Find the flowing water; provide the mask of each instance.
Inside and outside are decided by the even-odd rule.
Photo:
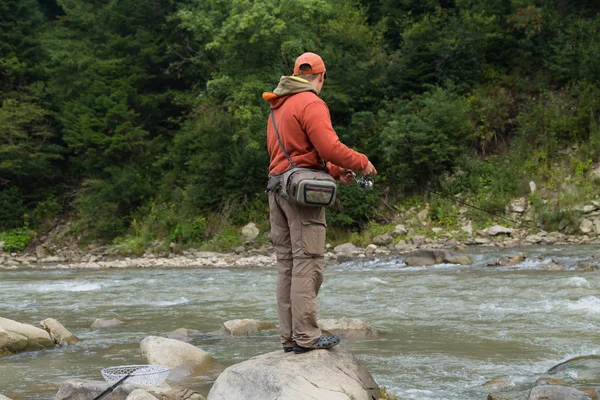
[[[598,250],[592,247],[522,248],[530,257],[523,263],[510,267],[485,267],[488,262],[503,255],[521,253],[514,249],[509,251],[485,250],[472,254],[476,262],[473,266],[442,265],[431,267],[405,267],[401,257],[328,265],[320,297],[319,318],[353,317],[364,320],[382,330],[381,338],[361,341],[345,341],[341,344],[363,360],[378,383],[405,399],[450,399],[454,400],[485,399],[489,390],[481,385],[494,378],[504,377],[512,391],[512,397],[524,399],[536,378],[557,363],[578,355],[597,354],[600,344],[600,272],[582,272],[571,269],[578,260],[588,260]],[[139,342],[148,335],[164,336],[166,332],[182,327],[208,332],[217,330],[224,321],[241,318],[277,321],[275,293],[276,273],[274,269],[233,269],[12,270],[0,272],[0,316],[35,325],[45,318],[53,317],[83,340],[78,345],[20,354],[0,359],[0,393],[14,399],[51,399],[62,381],[70,378],[101,379],[100,369],[109,366],[146,363],[140,353]],[[216,370],[188,381],[188,386],[206,394],[220,369],[259,354],[280,349],[276,331],[267,331],[251,337],[222,338],[202,336],[193,339],[192,343],[211,353],[220,364]],[[126,322],[118,328],[90,329],[95,318],[120,317]],[[539,266],[551,258],[568,269],[564,271],[545,271]]]

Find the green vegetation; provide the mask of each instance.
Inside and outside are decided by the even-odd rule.
[[[0,241],[4,242],[2,247],[3,251],[10,253],[14,252],[18,252],[24,249],[32,238],[31,232],[23,228],[9,230],[0,235]]]
[[[322,97],[328,103],[336,130],[344,142],[369,156],[380,173],[373,192],[364,191],[353,185],[340,189],[340,204],[329,213],[330,239],[364,243],[390,227],[397,212],[428,207],[431,225],[454,229],[459,223],[459,207],[446,198],[453,197],[494,213],[504,213],[509,200],[524,195],[536,209],[536,224],[548,230],[576,221],[571,207],[596,197],[598,183],[591,175],[600,158],[600,7],[595,2],[575,0],[461,0],[397,1],[185,0],[0,0],[0,231],[5,231],[5,247],[18,228],[44,232],[57,217],[70,216],[82,243],[104,242],[137,254],[148,248],[168,249],[170,244],[209,249],[231,248],[243,244],[239,227],[253,220],[262,232],[257,243],[265,243],[268,224],[265,182],[269,167],[264,134],[268,108],[260,94],[273,89],[282,74],[291,74],[295,57],[305,51],[321,53],[329,71]],[[477,223],[488,222],[491,216],[471,209],[467,217]],[[530,196],[529,183],[533,179],[539,191]]]

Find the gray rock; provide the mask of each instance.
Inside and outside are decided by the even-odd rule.
[[[350,352],[338,347],[328,350],[317,350],[301,355],[279,351],[265,354],[227,368],[216,380],[208,396],[208,400],[253,400],[258,399],[303,400],[325,399],[330,400],[370,400],[379,398],[380,389],[364,365]]]
[[[528,203],[526,198],[524,197],[520,197],[522,198],[515,199],[509,206],[510,211],[514,213],[524,213],[527,208]]]
[[[0,394],[0,400],[11,400],[11,399],[7,397]]]
[[[355,246],[354,244],[350,243],[345,243],[340,245],[339,245],[334,248],[334,252],[337,254],[346,255],[350,256],[355,255],[362,253],[361,249]]]
[[[393,241],[393,237],[391,235],[387,234],[381,234],[383,235],[378,235],[373,238],[372,243],[378,246],[384,246],[389,244]]]
[[[148,392],[142,389],[136,389],[129,394],[125,400],[159,400],[154,396]]]
[[[537,187],[535,182],[534,181],[530,181],[529,184],[531,194],[534,194],[536,191]]]
[[[465,265],[469,265],[473,263],[473,260],[467,255],[449,251],[447,250],[418,250],[413,252],[408,253],[404,261],[409,266],[426,266],[444,263]]]
[[[496,236],[500,234],[505,234],[509,235],[514,231],[510,228],[504,227],[499,225],[495,225],[491,227],[490,227],[485,230],[485,232],[491,236]]]
[[[461,227],[461,230],[468,234],[468,235],[472,235],[473,231],[473,229],[471,223],[468,223],[468,224]]]
[[[183,365],[188,365],[192,364],[201,367],[208,366],[213,360],[209,353],[190,344],[177,340],[153,336],[148,336],[141,341],[140,345],[142,354],[150,364],[154,364],[166,366],[174,368]]]
[[[43,245],[37,245],[35,249],[36,257],[39,259],[45,258],[49,256],[49,253],[47,248]]]
[[[582,218],[580,222],[579,230],[583,233],[590,233],[594,229],[594,225],[592,221],[588,219],[584,218]]]
[[[96,381],[76,379],[71,379],[62,383],[54,399],[55,400],[89,400],[94,398],[110,387],[115,382]],[[135,390],[146,388],[142,386],[127,383],[123,383],[116,388],[110,395],[104,397],[105,400],[117,400],[126,399],[129,394]]]
[[[404,225],[400,224],[395,226],[393,233],[394,236],[405,235],[409,234],[407,229]]]
[[[249,336],[254,333],[260,332],[266,330],[274,329],[277,327],[272,322],[266,321],[261,321],[250,319],[237,319],[224,322],[219,332],[220,334],[228,336]]]
[[[579,271],[588,272],[592,271],[596,271],[600,268],[596,265],[585,261],[578,261],[576,265],[576,269]]]
[[[531,391],[527,400],[598,400],[597,393],[592,389],[580,389],[569,386],[557,385],[543,385],[539,386],[535,386]]]
[[[378,248],[378,246],[374,244],[369,244],[365,250],[365,255],[368,257],[373,257],[375,254]]]
[[[590,213],[596,210],[597,208],[596,206],[592,204],[588,204],[588,205],[583,206],[581,210],[584,213]]]
[[[458,242],[456,238],[452,238],[444,243],[443,246],[445,248],[455,248],[458,244]]]

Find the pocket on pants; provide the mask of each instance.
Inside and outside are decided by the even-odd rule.
[[[310,220],[302,220],[302,250],[308,255],[318,256],[323,255],[325,250],[326,230],[326,226],[323,222]]]

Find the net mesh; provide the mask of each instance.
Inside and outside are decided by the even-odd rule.
[[[123,382],[150,386],[157,386],[163,383],[169,374],[171,369],[168,367],[156,365],[130,365],[126,366],[118,366],[105,368],[100,371],[106,381],[113,382],[120,380],[128,374],[132,375]]]

